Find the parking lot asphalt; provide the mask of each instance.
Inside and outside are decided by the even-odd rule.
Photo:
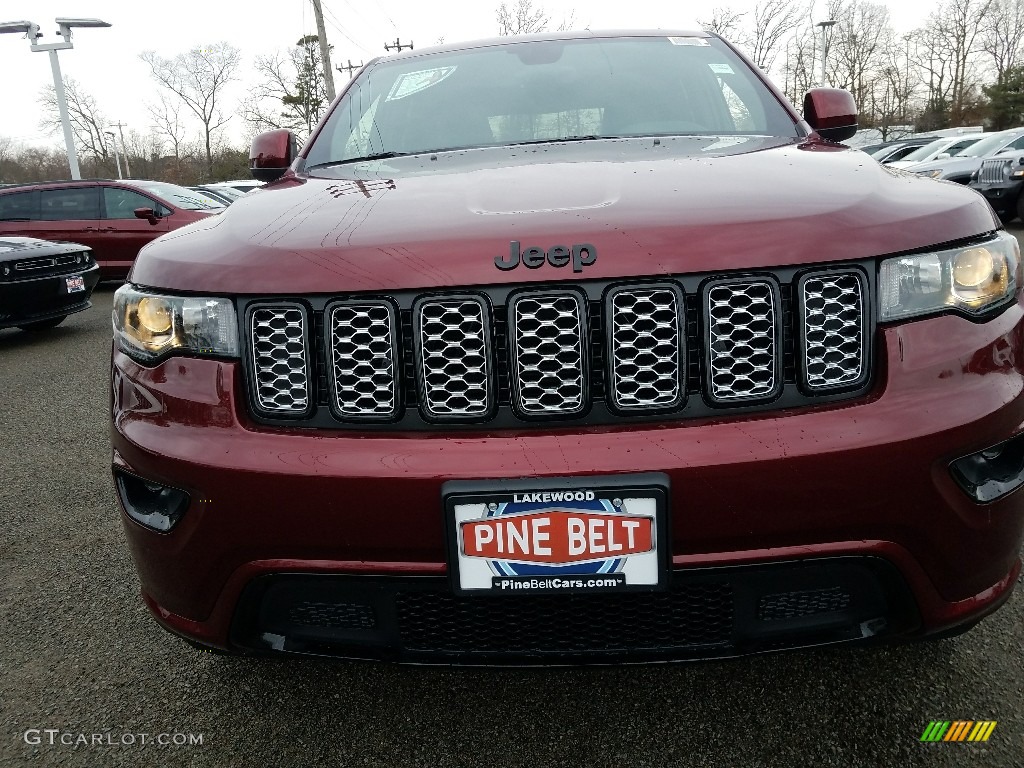
[[[606,668],[465,670],[306,660],[242,659],[198,652],[160,629],[144,610],[119,519],[109,470],[108,381],[112,287],[104,285],[94,296],[94,307],[44,335],[0,330],[0,767],[29,765],[94,766],[474,766],[495,763],[505,766],[1023,766],[1024,753],[1024,591],[1020,587],[1005,607],[964,636],[951,640],[867,649],[812,650],[712,663]],[[930,720],[997,720],[988,743],[919,743]]]

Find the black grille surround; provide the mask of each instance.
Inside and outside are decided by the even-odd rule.
[[[879,641],[918,632],[921,623],[914,600],[897,568],[879,557],[844,556],[752,565],[674,570],[666,590],[617,594],[455,596],[445,576],[387,576],[286,573],[255,578],[242,592],[233,621],[230,641],[234,650],[258,653],[288,653],[420,663],[477,665],[645,662],[718,658],[824,644]]]
[[[874,358],[876,276],[874,259],[773,269],[606,280],[490,285],[401,291],[237,297],[239,317],[249,317],[258,307],[302,306],[306,314],[310,396],[308,409],[302,413],[268,413],[254,396],[251,342],[248,322],[240,335],[249,413],[254,422],[265,425],[360,431],[449,430],[600,425],[707,418],[817,405],[863,396],[870,390],[877,365]],[[561,293],[579,294],[582,300],[581,315],[585,318],[584,381],[584,406],[573,414],[525,412],[515,407],[513,346],[509,327],[511,305],[521,296],[548,296]],[[661,287],[678,293],[681,308],[679,394],[672,403],[641,408],[618,408],[606,389],[616,380],[611,368],[616,362],[608,347],[612,301],[620,290],[647,291]],[[707,292],[718,283],[768,282],[775,297],[777,384],[768,397],[717,401],[710,395]],[[468,296],[482,301],[487,328],[488,380],[493,396],[481,415],[437,415],[424,405],[417,308],[424,303],[465,300]],[[394,417],[357,418],[342,416],[332,404],[331,345],[324,311],[343,302],[379,302],[395,306],[397,374]],[[806,278],[854,274],[863,291],[863,372],[852,384],[816,389],[808,386],[800,355],[804,345],[799,287]]]

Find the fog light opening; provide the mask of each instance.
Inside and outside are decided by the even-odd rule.
[[[1024,485],[1024,433],[1004,442],[954,461],[950,466],[950,471],[953,478],[965,493],[977,502],[986,503],[997,500]]]
[[[170,531],[180,520],[189,504],[189,496],[186,492],[137,477],[115,469],[115,483],[122,505],[126,512],[133,520],[150,529],[162,532]]]

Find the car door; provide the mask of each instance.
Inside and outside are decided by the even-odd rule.
[[[103,205],[101,227],[110,259],[110,268],[126,275],[140,250],[144,245],[170,229],[166,216],[169,212],[166,206],[135,190],[117,186],[101,186]],[[159,213],[160,217],[152,224],[150,220],[136,218],[134,211],[139,208],[149,208]]]
[[[99,228],[99,193],[96,184],[86,184],[55,188],[44,188],[39,191],[39,201],[38,218],[30,224],[32,236],[48,240],[76,242],[92,248],[96,259],[102,264],[103,254]]]

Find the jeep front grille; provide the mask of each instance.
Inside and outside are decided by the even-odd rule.
[[[269,414],[294,415],[305,413],[309,406],[309,383],[306,322],[306,313],[300,305],[258,306],[251,311],[248,324],[251,343],[255,404],[258,410]]]
[[[580,412],[585,405],[585,338],[585,312],[581,297],[575,293],[562,292],[546,294],[527,293],[514,299],[510,329],[513,368],[512,377],[516,409],[526,416],[549,415],[572,415]]]
[[[857,384],[864,372],[864,334],[865,312],[862,282],[857,272],[818,274],[806,277],[801,280],[801,300],[803,320],[803,365],[806,384],[813,391]]]
[[[611,424],[623,421],[719,416],[723,413],[796,407],[862,395],[871,382],[873,264],[857,262],[833,267],[737,275],[694,275],[628,283],[583,282],[570,286],[530,285],[444,291],[240,300],[246,321],[248,383],[254,419],[265,424],[283,418],[314,428],[428,429],[437,424],[517,428],[531,424]]]
[[[342,303],[329,309],[330,346],[332,367],[330,380],[333,396],[332,404],[342,417],[370,417],[389,418],[394,416],[398,408],[395,313],[391,304],[384,301]]]
[[[778,338],[778,299],[773,284],[765,280],[746,280],[713,284],[706,291],[706,300],[708,331],[708,393],[711,399],[721,402],[767,398],[776,395],[780,381],[779,371],[780,361]]]
[[[983,161],[979,170],[979,182],[987,184],[1002,183],[1008,179],[1009,175],[1009,170],[1012,162],[1003,158],[996,158]]]
[[[493,397],[488,349],[489,322],[485,306],[480,297],[460,297],[449,299],[430,299],[419,304],[416,318],[418,329],[416,342],[423,407],[429,417],[479,417],[489,413]]]
[[[624,410],[671,407],[678,404],[682,391],[681,367],[683,339],[681,328],[681,300],[677,291],[668,286],[646,288],[625,287],[615,291],[610,300],[610,320],[611,400],[617,408]]]

